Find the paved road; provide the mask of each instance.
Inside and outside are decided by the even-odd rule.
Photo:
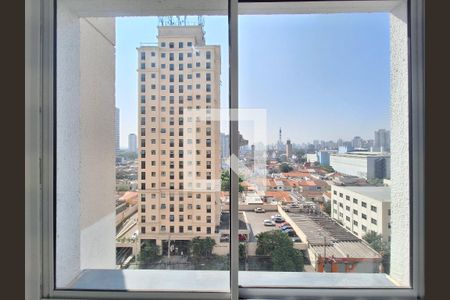
[[[275,226],[264,226],[263,221],[266,219],[271,219],[271,216],[276,214],[279,212],[273,211],[269,212],[263,213],[247,212],[246,211],[246,216],[251,230],[250,235],[250,242],[254,242],[256,241],[255,237],[258,233],[273,230],[275,229]]]

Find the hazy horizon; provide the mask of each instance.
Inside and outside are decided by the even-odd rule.
[[[381,129],[390,130],[390,92],[389,19],[386,13],[360,13],[354,14],[298,15],[239,16],[239,99],[241,108],[267,109],[267,143],[272,144],[277,142],[279,127],[283,129],[283,142],[289,138],[294,144],[311,143],[315,140],[334,141],[340,138],[347,142],[359,135],[364,139],[374,139],[374,131]],[[137,133],[138,90],[137,65],[137,48],[141,43],[156,42],[158,19],[154,17],[125,17],[116,19],[116,105],[120,110],[120,148],[128,148],[128,133]],[[221,46],[221,107],[226,108],[228,104],[228,25],[226,16],[206,16],[204,29],[206,44]],[[239,126],[245,138],[252,136],[251,126]],[[223,124],[221,130],[226,132],[227,124]]]

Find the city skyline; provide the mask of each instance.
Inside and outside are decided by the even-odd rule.
[[[242,108],[266,108],[268,117],[267,140],[268,144],[277,142],[279,127],[283,127],[285,141],[289,137],[294,144],[306,143],[317,139],[326,141],[339,139],[350,140],[355,136],[372,137],[374,131],[382,128],[390,130],[389,61],[389,21],[386,13],[367,14],[312,15],[290,16],[240,16],[239,47],[240,63],[239,101]],[[128,134],[137,132],[137,122],[136,49],[142,41],[153,43],[158,23],[157,18],[117,18],[116,71],[116,106],[121,109],[120,148],[126,148]],[[220,45],[222,50],[221,104],[224,108],[228,103],[228,38],[226,17],[205,17],[205,38],[212,43]],[[257,29],[265,32],[266,39],[253,40],[251,45],[244,42],[249,36],[255,35]],[[252,135],[250,130],[240,125],[240,129],[245,136]],[[262,68],[255,62],[265,59],[266,67]],[[264,88],[274,85],[287,87],[283,89]],[[269,76],[268,71],[283,76]],[[222,133],[226,128],[227,124],[222,124]],[[314,110],[321,114],[319,120]],[[251,49],[264,49],[264,51],[255,51]],[[296,121],[299,126],[291,127]],[[267,39],[273,41],[267,45]]]

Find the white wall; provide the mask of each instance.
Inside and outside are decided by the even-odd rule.
[[[56,90],[58,102],[57,107],[57,133],[56,137],[57,145],[56,150],[57,154],[56,165],[57,163],[56,175],[58,179],[56,189],[56,259],[56,287],[62,287],[68,284],[80,270],[80,158],[80,61],[80,35],[78,18],[61,5],[57,11],[58,26],[57,31],[57,85]]]
[[[392,182],[391,189],[391,240],[391,277],[399,283],[403,285],[409,285],[410,267],[410,225],[409,158],[409,126],[408,119],[409,115],[408,108],[409,104],[408,97],[408,53],[406,1],[400,5],[391,12],[390,19],[391,67],[391,156],[391,178]]]
[[[56,245],[56,287],[65,287],[83,268],[115,268],[114,185],[114,101],[115,73],[114,44],[115,28],[114,19],[97,19],[81,20],[61,4],[57,11],[57,159],[57,203],[56,216],[57,220]]]
[[[80,253],[81,269],[94,268],[111,268],[115,266],[115,205],[114,201],[115,179],[115,86],[115,18],[89,18],[79,20],[81,38],[80,49],[81,77],[81,89],[80,109],[81,113],[80,128],[80,147],[81,151],[80,172],[81,187],[80,192],[81,207],[80,222],[81,244]]]

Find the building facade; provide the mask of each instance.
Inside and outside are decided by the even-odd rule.
[[[391,214],[390,187],[380,186],[347,186],[345,187],[332,185],[332,189],[331,216],[342,223],[345,228],[360,238],[362,238],[367,232],[373,231],[382,235],[383,241],[390,242],[391,229],[390,231]]]
[[[138,48],[139,112],[139,140],[138,153],[139,166],[138,173],[140,198],[138,214],[139,236],[140,241],[146,240],[156,243],[166,253],[169,245],[181,252],[193,237],[209,237],[216,238],[220,219],[220,121],[213,109],[220,109],[220,47],[206,44],[202,26],[158,26],[158,46],[142,46]]]
[[[359,177],[367,179],[373,179],[377,178],[382,179],[386,178],[390,180],[390,155],[386,154],[370,152],[350,152],[346,153],[335,153],[330,155],[330,164],[335,171],[345,174]]]
[[[374,149],[375,151],[379,151],[390,152],[390,130],[380,129],[376,131],[375,130],[374,137],[375,135],[374,144]]]

